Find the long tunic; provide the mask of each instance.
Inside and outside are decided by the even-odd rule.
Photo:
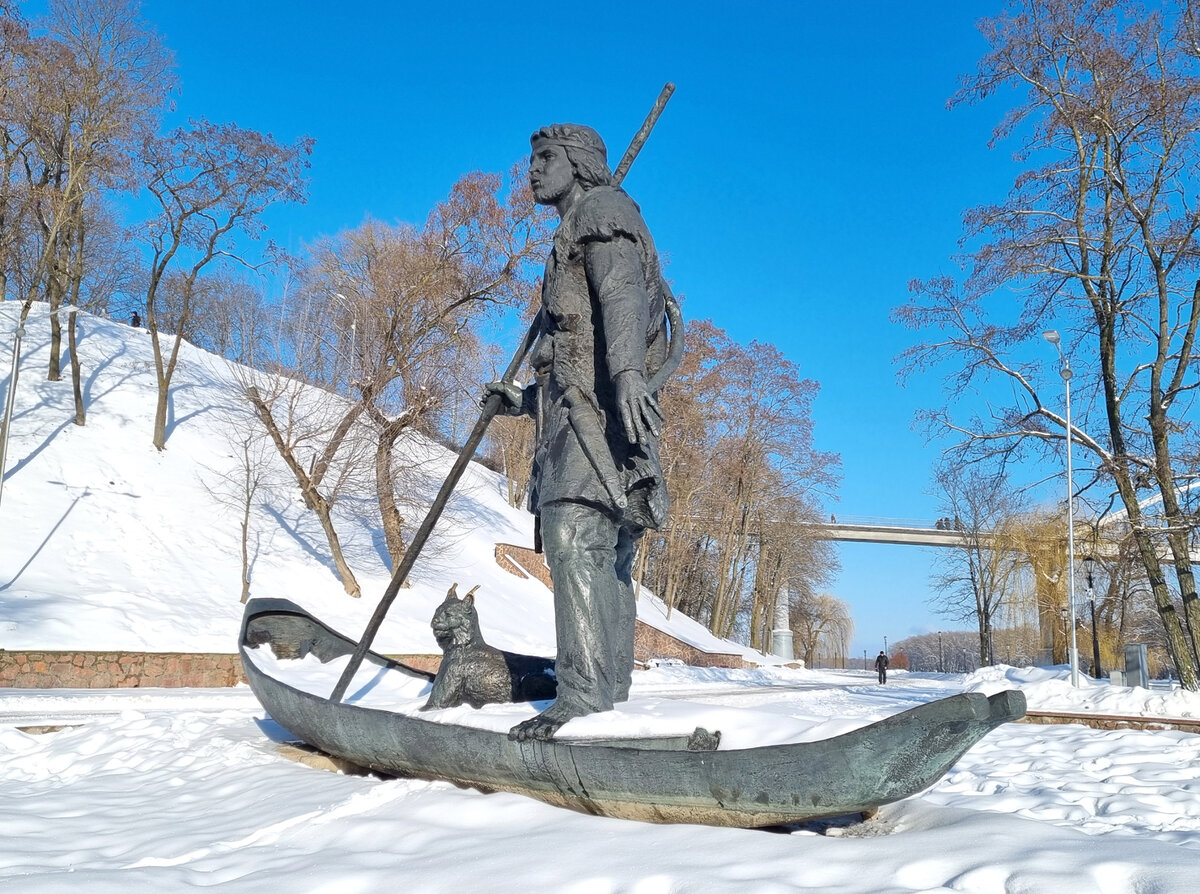
[[[548,503],[565,500],[596,505],[624,523],[657,529],[665,519],[668,504],[658,453],[658,438],[631,446],[616,407],[614,378],[617,373],[635,369],[648,379],[664,362],[667,346],[664,312],[667,289],[652,239],[634,200],[617,188],[602,186],[589,189],[562,217],[545,270],[542,294],[544,327],[530,358],[540,386],[540,431],[530,491],[530,508],[535,512]],[[619,505],[622,494],[628,506]]]

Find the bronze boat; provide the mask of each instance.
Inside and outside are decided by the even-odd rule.
[[[265,673],[247,652],[251,647],[269,644],[278,658],[313,655],[323,662],[352,653],[357,645],[288,600],[252,599],[246,606],[240,638],[241,659],[250,687],[273,719],[297,738],[330,755],[387,774],[449,781],[487,791],[504,790],[591,814],[653,822],[762,827],[865,812],[918,793],[940,779],[966,751],[997,725],[1023,717],[1026,699],[1018,690],[990,696],[970,692],[925,704],[841,735],[818,741],[719,751],[703,736],[644,739],[513,741],[505,733],[451,724],[325,698],[294,687]],[[427,680],[433,676],[369,651],[365,660],[375,666]]]

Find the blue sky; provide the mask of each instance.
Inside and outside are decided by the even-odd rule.
[[[930,379],[898,384],[893,359],[915,336],[889,322],[889,309],[906,301],[909,280],[951,271],[965,208],[1004,196],[1013,175],[1010,147],[986,147],[1001,104],[948,111],[945,102],[985,49],[973,23],[1002,4],[969,0],[603,4],[385,3],[260,0],[145,0],[142,11],[176,52],[182,86],[177,113],[267,130],[284,140],[314,136],[309,203],[268,214],[271,238],[292,246],[360,223],[367,214],[383,220],[420,220],[460,174],[475,169],[502,171],[528,154],[528,133],[547,122],[573,121],[597,127],[617,159],[666,80],[678,90],[624,185],[641,205],[689,318],[709,318],[740,341],[771,341],[823,388],[814,409],[818,447],[841,453],[844,473],[836,514],[932,519],[939,514],[929,477],[939,449],[911,427],[915,410],[940,403],[940,385]],[[830,591],[851,605],[857,627],[851,654],[870,653],[913,633],[955,626],[926,609],[931,551],[895,546],[839,545],[843,569]]]

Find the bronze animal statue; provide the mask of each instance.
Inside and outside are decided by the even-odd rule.
[[[434,614],[431,625],[436,640],[443,651],[443,659],[435,678],[429,698],[421,710],[428,710],[455,707],[465,703],[476,709],[490,703],[535,701],[555,698],[556,689],[553,659],[508,652],[488,645],[483,639],[474,602],[476,587],[460,600],[454,583]]]

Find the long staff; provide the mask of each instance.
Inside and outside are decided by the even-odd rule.
[[[415,563],[456,486],[482,440],[491,421],[503,405],[503,396],[491,391],[483,401],[481,414],[412,540],[364,631],[358,644],[330,697],[333,702],[340,702],[359,668],[394,600]],[[667,83],[624,155],[613,176],[613,186],[619,185],[645,142],[675,88],[673,83]],[[541,331],[541,311],[539,311],[501,379],[508,384],[512,382]]]

